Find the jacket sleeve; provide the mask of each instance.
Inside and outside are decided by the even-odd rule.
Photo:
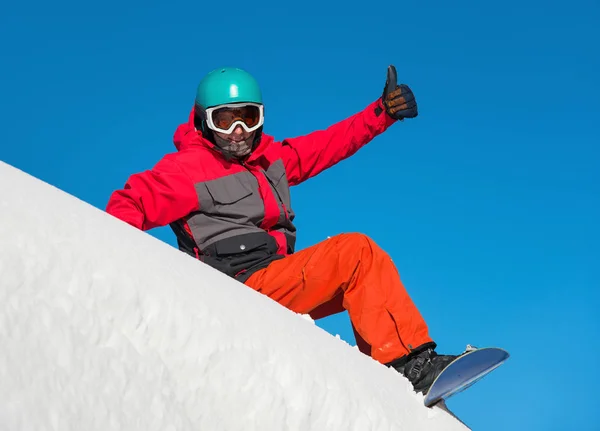
[[[176,163],[171,160],[164,158],[151,170],[132,175],[126,183],[123,189],[113,192],[107,205],[106,212],[142,230],[148,230],[155,227],[164,226],[181,218],[198,209],[199,203],[193,182],[180,168]]]
[[[286,139],[282,143],[282,157],[286,168],[286,172],[290,185],[296,185],[316,175],[352,155],[378,135],[384,132],[395,120],[387,115],[380,98],[362,111],[323,130],[316,131],[304,136]]]

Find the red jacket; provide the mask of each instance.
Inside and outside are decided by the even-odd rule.
[[[170,225],[178,237],[179,248],[232,276],[244,279],[257,269],[264,267],[273,260],[294,252],[295,232],[289,187],[301,183],[352,155],[376,136],[386,130],[395,120],[387,116],[379,98],[362,111],[323,130],[277,142],[270,136],[263,133],[259,144],[245,162],[228,161],[218,149],[195,129],[193,109],[187,123],[181,124],[173,135],[177,151],[166,155],[150,170],[132,175],[123,189],[115,191],[110,198],[106,211],[116,217],[144,231],[159,226]]]

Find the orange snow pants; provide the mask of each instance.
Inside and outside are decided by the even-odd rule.
[[[359,350],[384,364],[404,356],[414,349],[433,340],[429,337],[427,325],[401,282],[399,274],[390,257],[368,237],[362,234],[351,233],[337,235],[313,246],[274,262],[250,276],[245,284],[295,312],[310,315],[314,320],[347,310],[354,330]]]

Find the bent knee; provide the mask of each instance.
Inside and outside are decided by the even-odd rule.
[[[352,232],[353,233],[342,233],[330,239],[337,242],[334,243],[338,253],[343,254],[351,261],[355,259],[358,262],[365,261],[373,259],[379,261],[391,261],[391,257],[371,238],[365,234]]]
[[[368,236],[362,233],[355,232],[343,233],[336,236],[342,242],[351,244],[354,247],[362,249],[365,248],[373,249],[374,248],[378,248],[374,240]]]

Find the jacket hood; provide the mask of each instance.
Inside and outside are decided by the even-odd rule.
[[[193,106],[188,117],[188,121],[179,125],[176,129],[173,138],[173,142],[177,150],[181,151],[190,147],[199,145],[211,148],[214,146],[213,144],[202,136],[201,132],[197,131],[194,124],[194,115],[195,111]]]

